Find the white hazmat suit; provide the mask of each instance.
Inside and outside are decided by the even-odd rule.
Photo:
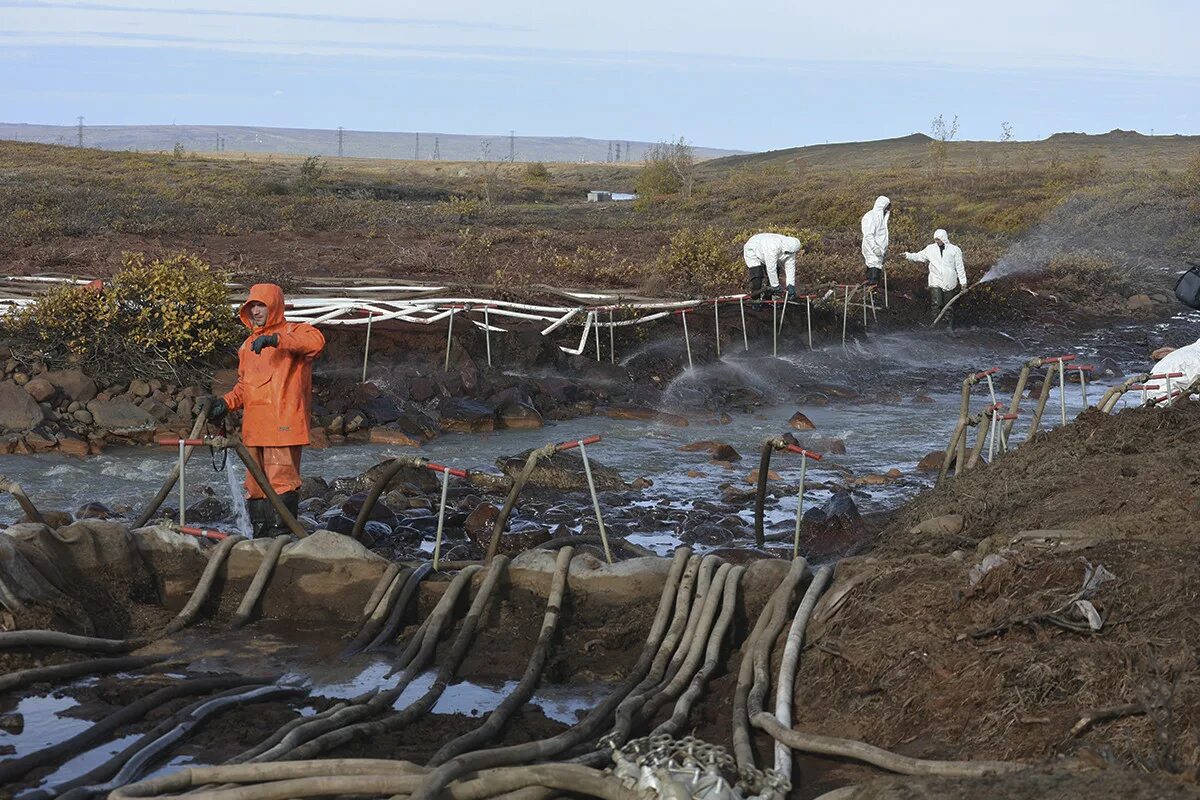
[[[917,253],[905,253],[905,258],[910,261],[926,263],[929,265],[928,276],[928,287],[948,291],[967,286],[967,280],[961,248],[949,242],[947,232],[939,228],[934,235],[935,242]]]
[[[745,244],[743,251],[744,259],[752,280],[757,269],[763,269],[771,287],[775,289],[779,287],[778,267],[781,262],[785,272],[786,286],[795,286],[796,270],[796,255],[802,248],[802,244],[798,238],[780,234],[764,232],[753,235]]]
[[[875,271],[882,272],[884,260],[889,243],[888,223],[890,215],[890,200],[885,196],[878,196],[872,209],[861,218],[862,252],[867,269],[869,281],[878,281],[879,275]]]
[[[1193,343],[1176,349],[1154,364],[1150,371],[1151,375],[1162,375],[1176,373],[1183,373],[1182,377],[1171,378],[1169,384],[1174,391],[1189,386],[1200,374],[1200,339]],[[1165,400],[1168,395],[1168,379],[1153,379],[1149,384],[1161,387],[1157,390],[1148,390],[1147,399]],[[1140,396],[1134,391],[1134,396]]]

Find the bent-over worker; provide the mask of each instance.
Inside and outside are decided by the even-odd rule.
[[[934,232],[934,242],[918,253],[905,253],[905,258],[911,261],[928,263],[928,284],[930,296],[932,318],[936,318],[943,308],[948,303],[963,289],[967,287],[967,280],[962,252],[959,247],[949,242],[947,233],[943,228]],[[953,329],[953,308],[946,313],[949,326]]]
[[[891,203],[887,196],[878,196],[872,209],[861,218],[862,252],[866,268],[866,281],[874,286],[880,282],[884,268],[884,261],[889,243],[889,234],[888,225],[890,217]]]
[[[803,245],[798,238],[775,233],[763,232],[751,236],[746,242],[743,249],[744,259],[746,263],[750,295],[755,299],[762,299],[779,293],[780,282],[778,269],[781,262],[784,269],[788,299],[796,298],[796,256],[803,250]],[[769,283],[768,287],[763,286],[764,275]]]
[[[284,296],[281,288],[274,284],[256,284],[250,288],[249,294],[239,313],[241,321],[251,332],[239,349],[238,380],[230,392],[212,401],[209,418],[217,422],[230,411],[243,409],[242,440],[254,459],[262,468],[270,484],[293,516],[298,512],[302,446],[309,444],[309,430],[312,396],[312,364],[324,348],[325,340],[320,331],[308,324],[286,322],[284,315]],[[262,488],[248,472],[245,481],[248,511],[256,538],[267,533],[279,522]]]

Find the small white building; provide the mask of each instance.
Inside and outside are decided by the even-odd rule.
[[[608,202],[613,200],[612,192],[596,190],[588,191],[587,200],[589,202]]]

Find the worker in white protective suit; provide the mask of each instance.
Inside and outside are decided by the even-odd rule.
[[[889,243],[888,223],[890,218],[891,202],[886,196],[879,196],[876,200],[873,208],[861,218],[862,252],[865,261],[867,282],[875,286],[880,282],[884,269],[884,260]]]
[[[906,260],[928,264],[928,284],[930,295],[932,317],[936,319],[945,305],[967,286],[967,280],[961,248],[949,242],[947,233],[943,228],[934,232],[934,242],[918,253],[904,253]],[[950,328],[953,329],[953,309],[946,314]]]
[[[798,238],[775,233],[763,232],[751,236],[744,245],[743,253],[748,272],[749,292],[753,298],[760,299],[778,294],[780,287],[778,268],[781,263],[784,270],[788,299],[796,299],[796,258],[798,253],[802,252],[803,246]],[[763,281],[764,274],[770,285],[764,288]]]
[[[1147,391],[1147,399],[1157,399],[1160,403],[1168,398],[1168,386],[1173,393],[1190,386],[1200,375],[1200,339],[1193,343],[1174,350],[1155,363],[1150,371],[1150,375],[1167,375],[1182,373],[1182,377],[1162,378],[1154,378],[1148,383],[1160,388]],[[1134,391],[1134,396],[1141,397]]]

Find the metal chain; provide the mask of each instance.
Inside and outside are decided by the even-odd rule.
[[[761,770],[754,768],[739,770],[735,759],[725,747],[709,743],[692,736],[676,739],[664,733],[631,740],[621,747],[613,749],[613,761],[619,765],[631,765],[639,769],[683,771],[694,770],[699,775],[700,771],[711,771],[724,779],[743,796],[765,796],[774,793],[784,797],[791,789],[791,782],[773,769]],[[602,741],[603,746],[612,747],[612,741]]]

